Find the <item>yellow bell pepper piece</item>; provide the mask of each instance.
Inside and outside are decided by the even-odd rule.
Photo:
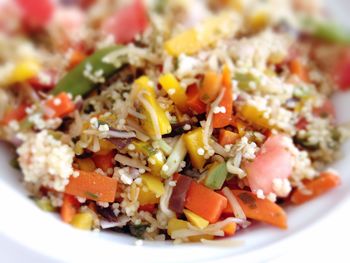
[[[204,150],[204,144],[203,139],[204,133],[203,128],[198,128],[185,134],[184,137],[185,144],[189,154],[191,161],[192,165],[196,168],[199,169],[203,168],[204,165],[206,161],[204,157],[204,154],[199,154],[201,148],[202,149]]]
[[[262,8],[261,9],[255,10],[252,14],[248,16],[248,23],[253,31],[260,31],[267,27],[270,21],[269,14],[267,10]]]
[[[88,172],[92,172],[96,170],[96,168],[95,164],[92,159],[88,158],[84,158],[86,159],[77,159],[76,161],[77,165],[78,163],[79,169],[80,170]]]
[[[136,88],[133,92],[132,96],[136,96],[135,93],[136,93],[141,103],[142,107],[142,112],[145,116],[145,120],[143,120],[142,126],[149,135],[154,138],[159,139],[161,135],[167,134],[171,132],[171,125],[165,113],[156,100],[156,97],[154,89],[152,86],[152,84],[147,77],[144,76],[135,81]],[[152,114],[156,115],[157,122],[156,124],[153,117],[152,119]]]
[[[168,225],[167,232],[170,237],[174,231],[179,230],[187,229],[189,223],[186,221],[175,218],[171,218],[168,222]]]
[[[240,112],[243,117],[253,124],[260,126],[264,128],[272,128],[272,127],[269,123],[269,119],[264,117],[264,112],[252,105],[248,105],[246,104],[241,108],[241,112]]]
[[[170,237],[174,231],[188,229],[189,223],[189,222],[175,218],[171,218],[168,222],[167,232]],[[213,240],[215,236],[211,235],[199,235],[197,236],[192,236],[187,239],[192,242],[198,242],[202,239]]]
[[[159,177],[153,175],[147,174],[143,174],[142,176],[141,174],[142,182],[149,190],[155,194],[157,198],[158,198],[164,194],[164,185],[161,181]]]
[[[22,82],[34,77],[38,74],[41,67],[37,61],[33,59],[28,59],[18,63],[15,67],[10,77],[10,82],[13,83],[18,82]]]
[[[112,151],[112,150],[116,149],[116,146],[111,142],[105,139],[100,139],[99,141],[100,147],[100,151],[96,152],[97,155],[105,155]]]
[[[165,164],[166,160],[166,159],[162,151],[158,150],[155,154],[151,155],[148,159],[148,165],[151,170],[151,174],[155,176],[160,176],[160,173],[163,165]]]
[[[143,185],[144,186],[141,186],[138,197],[139,204],[141,205],[154,204],[158,204],[159,202],[159,198],[156,197],[155,193],[149,190],[147,186]]]
[[[164,90],[165,90],[176,106],[183,112],[187,111],[187,97],[185,91],[180,85],[180,84],[176,78],[171,74],[165,74],[159,78],[159,82]]]
[[[91,213],[87,212],[82,212],[84,213],[79,213],[75,215],[74,216],[70,224],[74,227],[83,230],[91,230],[93,223],[93,217]]]
[[[201,229],[203,229],[209,225],[209,221],[208,221],[196,214],[189,210],[185,209],[183,211],[188,221],[193,225]]]
[[[217,40],[234,35],[240,26],[239,22],[232,13],[224,12],[224,13],[206,20],[203,24],[198,27],[187,30],[174,37],[166,42],[164,46],[165,50],[172,56],[178,56],[181,54],[185,54],[189,55],[194,54],[206,47],[216,42]]]
[[[135,150],[134,151],[138,153],[141,153],[146,156],[149,157],[153,155],[158,151],[152,147],[150,143],[146,142],[138,141],[139,140],[135,140],[131,143],[135,146]]]

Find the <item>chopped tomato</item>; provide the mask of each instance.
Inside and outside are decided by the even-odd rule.
[[[34,89],[39,90],[50,90],[55,86],[57,81],[56,79],[57,75],[55,72],[47,70],[47,71],[40,72],[38,75],[33,78],[29,79],[29,83]]]
[[[266,141],[263,145],[260,151],[257,155],[253,162],[246,164],[246,168],[248,173],[248,179],[251,190],[255,192],[260,189],[262,190],[267,194],[272,192],[272,188],[273,180],[277,178],[283,179],[287,178],[291,175],[293,158],[290,152],[286,150],[285,141],[285,136],[281,135],[271,135]]]
[[[16,120],[14,121],[19,121],[25,118],[26,116],[27,115],[25,110],[26,110],[27,105],[25,104],[21,104],[16,108],[8,112],[6,112],[2,119],[0,123],[4,125],[6,125],[10,123],[10,122]]]
[[[49,112],[46,113],[47,117],[51,118],[58,117],[62,117],[70,113],[75,110],[75,105],[68,94],[64,92],[62,92],[53,98],[48,100],[45,105],[49,108]]]
[[[333,119],[335,118],[336,114],[334,106],[331,100],[327,99],[322,106],[313,110],[314,115],[318,116],[319,117],[328,117],[328,116],[332,118]]]
[[[306,128],[309,123],[303,116],[302,118],[300,118],[296,124],[296,128],[299,130],[303,130],[306,129]]]
[[[187,105],[190,110],[197,114],[201,114],[205,112],[207,107],[205,103],[200,100],[200,95],[199,90],[196,84],[193,84],[188,87],[186,92],[187,98]]]
[[[39,29],[46,26],[52,18],[55,10],[55,3],[51,0],[15,0],[21,12],[22,16],[22,20],[25,26],[34,29]]]
[[[350,51],[347,51],[342,57],[338,63],[335,70],[334,75],[335,80],[340,89],[341,90],[345,91],[350,89]]]
[[[147,28],[149,23],[148,20],[146,7],[144,5],[142,0],[134,0],[131,4],[124,7],[119,10],[111,17],[105,22],[103,26],[103,30],[108,34],[113,35],[116,43],[124,44],[130,42],[134,39],[136,35],[143,32]]]

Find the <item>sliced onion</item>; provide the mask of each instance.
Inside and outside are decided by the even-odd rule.
[[[150,171],[150,169],[144,165],[142,164],[140,160],[133,159],[120,154],[116,154],[115,159],[117,161],[122,164],[126,166],[132,167],[140,169],[143,169],[147,171]]]
[[[136,136],[135,132],[120,131],[118,130],[111,129],[106,132],[107,136],[109,136],[111,138],[126,138],[124,139],[131,138],[135,138]]]
[[[160,197],[160,204],[159,206],[161,211],[169,218],[171,218],[175,216],[175,213],[169,209],[169,200],[171,196],[173,191],[173,187],[169,185],[170,179],[168,179],[165,184],[165,190],[164,194]]]
[[[214,149],[215,153],[216,153],[226,158],[230,156],[229,155],[222,146],[213,140],[210,140],[210,146]]]
[[[102,229],[107,229],[111,228],[118,227],[120,226],[120,222],[112,222],[105,220],[100,220],[100,225]]]
[[[230,204],[232,209],[235,216],[236,217],[240,219],[246,220],[246,216],[243,210],[238,201],[229,188],[225,187],[224,187],[222,191],[222,192],[227,198]]]

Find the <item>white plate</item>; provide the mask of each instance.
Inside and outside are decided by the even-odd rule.
[[[41,212],[26,195],[24,190],[19,181],[21,177],[19,173],[12,169],[8,164],[10,157],[9,148],[0,145],[0,165],[1,169],[0,188],[0,249],[3,262],[12,261],[21,262],[29,259],[34,262],[53,262],[57,261],[82,262],[105,262],[116,261],[127,258],[131,262],[181,262],[205,262],[209,261],[222,262],[237,260],[254,261],[264,261],[279,254],[292,244],[296,244],[313,224],[322,222],[325,216],[337,210],[338,204],[343,204],[349,199],[350,187],[350,177],[344,177],[342,186],[328,194],[316,200],[299,207],[289,207],[287,211],[289,220],[289,228],[286,232],[264,225],[254,227],[240,233],[233,239],[244,241],[243,245],[236,247],[216,247],[199,244],[174,245],[167,243],[146,243],[141,247],[136,247],[134,243],[135,239],[124,235],[112,233],[93,233],[76,230],[61,222],[57,215]],[[337,95],[335,100],[340,121],[350,120],[350,93]],[[332,166],[345,175],[349,166],[350,158],[350,142],[344,146],[345,157]],[[338,14],[337,19],[348,19]],[[339,6],[334,6],[341,10]]]

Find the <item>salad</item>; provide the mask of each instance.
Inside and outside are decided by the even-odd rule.
[[[0,137],[15,147],[17,155],[12,162],[13,166],[21,170],[23,183],[38,206],[45,211],[57,212],[65,223],[84,230],[105,230],[128,233],[140,239],[153,240],[173,240],[177,242],[197,242],[233,236],[239,231],[260,222],[284,229],[289,226],[284,208],[291,205],[300,205],[325,193],[340,184],[340,178],[336,171],[326,167],[341,156],[340,147],[350,132],[336,121],[330,95],[350,89],[350,33],[328,21],[318,1],[198,0],[63,1],[43,0],[0,1]]]

